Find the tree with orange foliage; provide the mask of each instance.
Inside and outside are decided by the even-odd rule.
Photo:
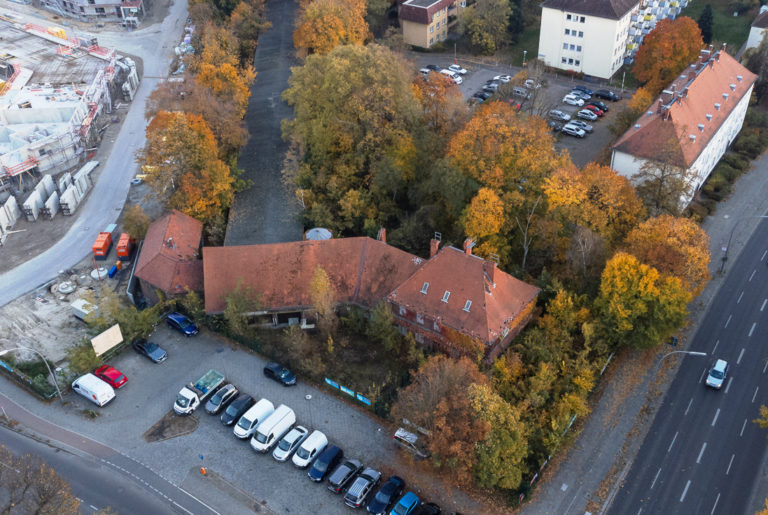
[[[697,22],[686,16],[681,16],[673,20],[668,18],[659,21],[656,26],[645,38],[636,56],[633,71],[638,80],[642,81],[654,97],[660,93],[676,76],[696,59],[703,45],[703,40]]]
[[[294,47],[307,49],[311,53],[326,54],[337,46],[344,44],[363,44],[371,38],[370,30],[365,19],[366,9],[365,0],[313,0],[303,6],[298,19],[297,28],[294,34]]]
[[[696,223],[689,218],[679,218],[668,215],[662,215],[647,220],[639,225],[628,234],[626,241],[627,251],[635,256],[642,262],[657,269],[661,273],[674,276],[680,279],[691,293],[695,296],[701,292],[710,278],[708,268],[710,260],[710,239],[704,230]]]
[[[423,108],[425,122],[442,136],[452,132],[452,128],[463,122],[467,112],[467,106],[461,93],[453,80],[442,74],[432,71],[427,78],[419,74],[413,83],[412,87],[414,95]]]
[[[645,87],[639,87],[636,91],[628,103],[626,107],[621,110],[617,115],[610,129],[615,135],[620,136],[635,123],[635,122],[653,103],[654,97],[650,90]]]
[[[234,105],[239,118],[243,118],[247,110],[250,93],[250,86],[256,75],[255,71],[251,68],[239,69],[228,63],[219,64],[201,63],[195,80],[202,85],[207,86],[216,97],[225,103],[230,103]]]

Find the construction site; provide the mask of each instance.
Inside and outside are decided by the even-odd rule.
[[[54,219],[57,215],[72,216],[93,185],[92,175],[98,164],[93,158],[106,130],[120,118],[114,117],[115,109],[132,100],[139,84],[136,63],[130,58],[118,56],[114,50],[99,47],[96,40],[68,35],[63,28],[19,23],[0,16],[0,154],[0,245],[4,244],[19,219],[34,222],[41,218]]]

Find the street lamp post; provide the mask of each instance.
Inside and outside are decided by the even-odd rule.
[[[693,351],[678,350],[676,351],[672,351],[664,355],[658,362],[656,371],[654,374],[654,379],[658,375],[661,365],[664,359],[674,354],[685,354],[697,356],[701,356],[706,357],[708,353]]]
[[[526,65],[527,50],[524,50],[523,61],[522,66],[525,67]]]
[[[12,351],[19,350],[24,350],[32,352],[38,355],[42,360],[48,370],[50,374],[53,379],[54,385],[62,403],[63,403],[63,397],[61,392],[55,375],[48,364],[48,363],[44,356],[39,352],[33,349],[26,347],[22,346],[18,346],[13,348],[0,351],[0,357]]]
[[[724,270],[725,264],[728,258],[728,250],[729,250],[733,235],[738,224],[738,223],[748,219],[761,218],[768,218],[768,215],[760,215],[754,216],[744,217],[736,220],[733,225],[731,232],[730,232],[728,241],[724,249],[724,256],[723,254],[720,270],[721,274]]]

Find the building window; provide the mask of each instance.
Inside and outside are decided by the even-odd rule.
[[[104,8],[98,7],[94,9],[95,10],[97,14],[104,14],[105,12]]]
[[[569,48],[571,51],[575,50],[575,45],[571,44],[570,43]]]
[[[464,8],[466,7],[466,1],[461,1],[460,4],[461,7]]]
[[[416,313],[416,319],[417,323],[422,324],[424,324],[424,319],[423,314]]]
[[[562,64],[566,64],[567,62],[567,60],[564,56],[561,60]]]
[[[399,306],[399,314],[402,316],[406,316],[407,314],[407,309],[403,306]]]
[[[433,43],[433,38],[430,38],[429,43],[430,47]]]
[[[41,148],[39,151],[39,155],[41,156],[45,156],[47,154],[47,150],[45,148]]]
[[[579,31],[578,33],[578,37],[582,38],[584,35],[583,31]]]
[[[571,14],[567,14],[566,17],[567,20],[571,20],[572,18]]]
[[[81,13],[84,13],[84,8],[81,6],[80,5],[79,9]]]
[[[430,26],[430,33],[433,33],[434,31],[434,26]]]
[[[467,300],[463,309],[465,312],[469,312],[472,302],[471,300]]]
[[[580,65],[580,61],[579,60],[575,60],[575,65],[578,66]]]
[[[570,35],[570,29],[565,29],[565,35]]]
[[[443,24],[444,27],[446,25],[447,21],[444,17],[442,24]]]
[[[429,286],[429,282],[424,282],[424,283],[420,291],[423,294],[427,294]]]
[[[568,49],[568,45],[567,43],[563,43],[563,49],[566,50]]]
[[[571,65],[573,64],[573,59],[571,58],[568,59],[568,64]]]
[[[582,16],[580,18],[580,23],[585,23],[585,18],[586,17]]]
[[[576,48],[577,51],[580,52],[582,51],[582,47],[581,45],[577,45]]]
[[[442,298],[442,302],[447,303],[451,294],[449,290],[448,292],[446,289]]]

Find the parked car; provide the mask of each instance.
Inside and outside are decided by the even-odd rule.
[[[582,106],[584,105],[584,100],[575,96],[571,94],[569,94],[564,97],[562,101],[567,104],[581,107]]]
[[[575,127],[567,125],[563,127],[562,132],[569,135],[576,137],[582,138],[584,137],[586,133],[582,130]]]
[[[73,390],[85,398],[101,407],[105,406],[115,398],[114,389],[108,384],[94,375],[89,373],[76,379],[71,385]]]
[[[404,480],[398,476],[391,476],[383,486],[379,490],[371,500],[367,508],[368,512],[373,515],[385,515],[388,507],[401,495],[405,485]]]
[[[222,423],[227,426],[233,425],[256,401],[249,395],[242,392],[235,400],[230,403],[222,414],[220,419]]]
[[[577,113],[577,117],[580,118],[592,121],[594,121],[598,119],[598,115],[593,112],[593,111],[586,109],[582,109]]]
[[[94,375],[114,388],[121,388],[127,381],[126,376],[116,369],[108,365],[103,365],[94,370]]]
[[[721,389],[727,376],[728,366],[727,360],[718,359],[710,370],[705,383],[708,386],[717,389]]]
[[[498,81],[502,83],[507,83],[513,78],[509,75],[498,75],[493,78],[494,81]]]
[[[286,386],[296,385],[296,378],[295,374],[285,367],[275,362],[271,362],[264,366],[263,372],[265,376],[278,382]]]
[[[571,118],[571,116],[559,110],[550,110],[548,114],[551,118],[562,121],[569,121]]]
[[[593,131],[593,126],[583,121],[579,120],[572,120],[565,125],[567,125],[574,126],[586,132],[587,133],[592,133]]]
[[[573,89],[569,94],[577,98],[579,98],[585,101],[589,101],[591,98],[591,96],[579,90]]]
[[[591,111],[599,117],[601,117],[604,115],[604,111],[603,111],[596,106],[590,103],[584,106],[584,109],[587,110]]]
[[[594,96],[606,100],[613,101],[617,101],[621,100],[621,96],[616,94],[608,90],[602,89],[594,92]]]
[[[261,399],[250,407],[239,419],[233,430],[234,435],[238,438],[245,439],[252,437],[258,426],[262,422],[274,412],[275,408],[272,402],[266,399]]]
[[[582,92],[590,96],[594,94],[593,90],[581,85],[577,85],[572,88],[574,90]]]
[[[463,81],[462,77],[458,74],[453,72],[453,71],[446,69],[441,69],[440,73],[452,79],[457,85],[463,83]]]
[[[138,338],[132,342],[132,346],[136,352],[144,355],[155,363],[161,363],[167,359],[167,352],[153,342],[150,342],[143,338]]]
[[[414,510],[413,515],[441,515],[441,508],[436,504],[432,502],[423,503]]]
[[[262,422],[257,427],[250,442],[251,448],[257,452],[265,453],[272,449],[283,436],[289,431],[296,421],[295,413],[292,409],[282,403]]]
[[[361,462],[355,459],[351,459],[345,461],[337,466],[329,476],[326,482],[327,488],[334,493],[340,493],[355,475],[361,470],[363,466]]]
[[[419,505],[420,501],[417,495],[412,492],[408,492],[400,498],[391,511],[389,515],[408,515],[412,514],[416,507]]]
[[[482,90],[488,92],[495,93],[499,88],[500,84],[497,82],[491,82],[484,85],[483,84]]]
[[[274,459],[280,462],[286,461],[308,436],[308,429],[302,426],[297,425],[292,429],[283,437],[275,448],[272,455]]]
[[[325,478],[329,471],[333,469],[343,458],[343,452],[339,447],[332,445],[327,447],[317,458],[308,472],[308,475],[311,480],[317,482],[321,482]]]
[[[358,508],[364,505],[369,495],[372,491],[379,483],[381,479],[381,472],[367,466],[353,481],[347,491],[344,497],[344,501],[346,505],[352,508]]]
[[[457,64],[451,64],[448,68],[450,71],[463,75],[467,74],[467,70]]]
[[[532,79],[526,79],[524,83],[524,87],[531,89],[538,89],[542,87],[541,83],[536,82]]]
[[[594,100],[592,100],[588,103],[597,107],[601,110],[605,112],[609,111],[609,107],[603,102]]]
[[[473,98],[477,98],[479,102],[482,102],[486,100],[492,96],[493,94],[492,92],[484,91],[477,91],[473,96]]]
[[[189,318],[182,314],[177,312],[173,312],[168,315],[166,319],[169,326],[174,329],[189,337],[198,334],[199,329]]]
[[[294,465],[300,468],[305,468],[319,455],[324,451],[328,443],[327,437],[321,431],[315,430],[303,441],[296,451],[292,458],[292,461]]]
[[[205,406],[206,412],[212,415],[219,413],[222,409],[227,407],[235,398],[239,394],[239,390],[232,384],[227,384],[220,388],[207,402]]]
[[[548,120],[547,123],[548,127],[554,132],[560,132],[563,126],[564,125],[560,123],[552,120]]]

